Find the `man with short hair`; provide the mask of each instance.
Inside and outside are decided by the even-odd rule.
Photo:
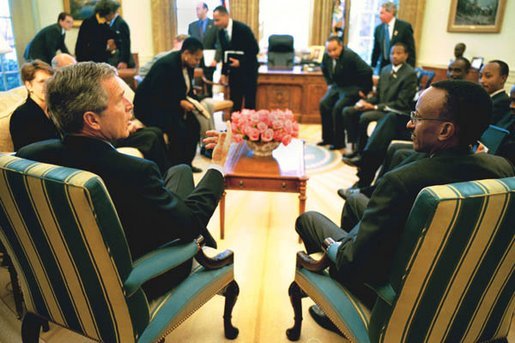
[[[320,111],[322,127],[322,141],[316,145],[330,145],[330,149],[334,150],[343,148],[341,140],[335,143],[335,118],[340,117],[344,107],[356,102],[359,98],[359,92],[366,94],[372,89],[372,69],[353,51],[349,47],[344,47],[342,39],[337,36],[330,36],[326,42],[326,48],[321,66],[323,75],[328,87],[327,91],[320,102]]]
[[[110,142],[126,138],[129,134],[129,121],[132,115],[132,104],[126,97],[112,66],[103,63],[83,62],[58,70],[47,84],[47,96],[48,110],[64,135],[63,140],[48,140],[27,146],[17,152],[17,156],[41,162],[50,163],[89,171],[101,177],[110,195],[124,229],[131,255],[135,259],[175,239],[189,241],[202,234],[210,246],[217,246],[206,227],[224,190],[223,166],[228,150],[224,144],[225,136],[212,131],[209,138],[210,148],[214,148],[212,164],[195,188],[190,168],[183,166],[171,167],[163,177],[154,162],[119,153]],[[148,298],[154,299],[187,277],[191,269],[191,260],[144,286]]]
[[[329,237],[333,238],[336,242],[330,245],[327,251],[330,262],[331,276],[341,283],[367,307],[372,309],[377,295],[364,284],[382,285],[387,282],[392,261],[411,208],[418,194],[424,187],[482,179],[510,177],[515,175],[514,167],[504,158],[487,154],[474,154],[469,146],[475,143],[489,124],[491,113],[491,100],[481,86],[467,81],[452,81],[446,80],[435,83],[422,94],[407,126],[411,131],[414,148],[417,152],[427,153],[428,157],[398,167],[383,176],[379,182],[362,217],[346,218],[339,227],[320,213],[308,212],[301,215],[296,222],[296,230],[304,242],[306,250],[310,254],[319,251],[324,240]],[[337,329],[318,309],[310,309],[310,313],[320,325],[330,329]]]
[[[493,124],[497,123],[508,110],[510,105],[510,101],[509,97],[503,89],[509,73],[509,66],[504,61],[498,60],[491,60],[481,68],[479,82],[491,97],[493,106],[492,109],[492,119],[491,123]]]
[[[471,66],[469,60],[463,57],[457,57],[457,58],[449,63],[446,74],[447,78],[451,80],[464,80],[466,77],[469,71]]]
[[[371,60],[371,66],[379,70],[390,63],[389,54],[391,46],[398,42],[404,43],[408,49],[408,58],[407,63],[414,67],[416,59],[415,52],[415,44],[413,34],[413,30],[411,24],[396,17],[397,8],[394,2],[389,1],[382,4],[380,8],[379,17],[382,23],[375,28],[374,35],[374,45]]]
[[[50,25],[40,30],[27,46],[24,53],[24,58],[28,61],[38,59],[50,64],[52,59],[56,54],[59,49],[63,53],[69,53],[69,52],[65,44],[65,39],[66,31],[69,31],[73,25],[73,18],[69,13],[61,12],[58,16],[58,20],[56,24]]]
[[[60,53],[62,54],[58,54],[52,58],[51,63],[52,68],[55,70],[59,69],[65,66],[72,65],[77,63],[76,59],[74,57],[67,53]]]
[[[109,23],[110,28],[114,34],[116,49],[113,55],[112,53],[107,62],[118,69],[135,68],[135,62],[133,57],[131,53],[131,43],[130,30],[128,25],[126,21],[119,15],[119,7],[113,18]]]
[[[223,63],[222,70],[221,83],[225,84],[227,76],[229,78],[230,98],[234,103],[233,110],[237,111],[241,110],[243,105],[248,109],[255,109],[256,103],[257,80],[258,74],[258,66],[257,55],[259,51],[259,47],[256,39],[253,33],[249,27],[243,23],[232,19],[224,6],[219,6],[214,9],[213,14],[214,25],[219,29],[218,33],[218,37],[221,47],[221,53],[220,57]],[[226,60],[225,52],[236,51],[237,53],[228,55]]]

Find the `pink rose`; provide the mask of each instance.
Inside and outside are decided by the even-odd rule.
[[[233,134],[232,137],[233,141],[237,143],[242,142],[243,140],[243,135],[241,134]]]
[[[255,128],[249,128],[247,131],[247,135],[251,141],[257,141],[259,140],[260,132]]]
[[[266,129],[261,135],[261,140],[265,142],[269,142],[273,140],[274,136],[274,131],[271,129]]]
[[[286,146],[291,142],[292,138],[290,135],[286,134],[287,135],[284,135],[281,142],[282,142],[284,146]]]
[[[274,130],[274,136],[273,140],[279,142],[281,142],[284,135],[284,134],[283,130]]]
[[[258,129],[260,133],[263,133],[268,127],[269,126],[265,123],[261,121],[259,122],[258,123],[256,127]]]
[[[272,125],[273,129],[276,130],[283,128],[283,122],[280,120],[278,119],[274,121],[273,120]]]

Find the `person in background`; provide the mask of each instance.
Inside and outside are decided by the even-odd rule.
[[[131,53],[131,42],[130,31],[129,27],[127,23],[120,15],[118,9],[115,14],[114,18],[110,20],[109,25],[114,34],[115,44],[117,49],[115,51],[108,59],[108,63],[119,69],[134,68],[135,64],[133,57]]]
[[[327,238],[333,238],[334,242],[327,248],[327,254],[330,261],[330,275],[343,285],[369,309],[373,308],[377,295],[367,284],[382,285],[388,281],[391,264],[411,208],[418,194],[424,187],[482,179],[510,177],[515,176],[515,169],[508,161],[501,157],[487,154],[474,154],[469,146],[476,142],[489,124],[491,113],[491,99],[480,85],[466,81],[445,80],[435,83],[423,92],[407,125],[412,134],[415,151],[425,153],[429,156],[398,167],[383,176],[376,188],[369,201],[360,204],[361,208],[351,209],[346,202],[340,227],[319,212],[306,212],[297,219],[295,227],[303,241],[308,255],[320,251],[323,241]],[[309,311],[318,324],[330,330],[337,330],[334,325],[315,304]]]
[[[140,83],[143,79],[148,73],[153,65],[154,65],[156,61],[174,51],[178,51],[181,50],[182,45],[185,39],[189,36],[184,34],[178,34],[174,39],[173,43],[173,47],[172,49],[167,51],[161,52],[156,55],[148,62],[139,69]]]
[[[213,14],[214,24],[219,30],[218,37],[221,47],[221,52],[220,57],[223,61],[222,72],[220,83],[226,84],[227,76],[229,80],[230,98],[234,103],[233,110],[237,111],[241,110],[243,106],[248,109],[255,109],[256,103],[257,80],[258,74],[258,66],[257,55],[259,51],[259,47],[255,37],[250,28],[242,22],[236,21],[231,18],[226,8],[222,6],[218,6],[214,10]],[[228,55],[226,60],[225,52],[237,50],[238,54]]]
[[[205,50],[212,50],[216,49],[217,37],[217,28],[214,24],[213,20],[207,17],[207,14],[209,10],[208,5],[204,2],[199,2],[196,6],[196,13],[198,20],[195,21],[189,24],[188,29],[188,35],[197,39],[202,42]],[[216,60],[221,60],[220,53],[216,57],[210,65],[205,65],[204,58],[200,65],[203,69],[204,75],[208,80],[212,81],[216,65]],[[208,92],[207,96],[212,97],[212,88],[209,84],[208,88]]]
[[[69,31],[73,25],[73,17],[68,13],[62,12],[59,13],[57,23],[48,26],[40,30],[27,46],[24,53],[24,57],[26,61],[38,59],[48,64],[49,64],[59,50],[63,53],[69,53],[65,43],[65,39],[66,31]]]
[[[115,16],[120,4],[113,0],[100,0],[95,7],[95,13],[90,17],[84,20],[81,25],[79,31],[75,51],[77,61],[107,62],[110,56],[116,49],[115,38],[115,34],[110,28],[108,24]]]
[[[466,77],[470,69],[471,65],[468,59],[467,59],[463,57],[457,57],[457,58],[449,63],[446,74],[447,78],[451,80],[464,80]]]
[[[216,247],[216,243],[206,227],[217,206],[224,189],[223,165],[227,156],[228,144],[224,144],[225,135],[213,131],[209,138],[210,148],[214,148],[212,163],[204,176],[195,187],[190,167],[174,165],[163,177],[155,164],[151,161],[119,153],[110,142],[126,138],[129,134],[129,121],[132,115],[132,103],[125,97],[114,67],[104,63],[83,62],[58,70],[47,85],[48,110],[65,136],[60,140],[50,140],[30,145],[16,152],[18,157],[89,171],[101,177],[110,195],[124,229],[131,255],[134,260],[176,239],[191,241],[201,233],[206,239],[206,245]],[[155,299],[188,276],[193,262],[189,260],[171,271],[162,275],[143,286],[149,300]]]
[[[51,65],[54,70],[56,70],[65,66],[70,65],[76,64],[77,62],[75,58],[69,54],[65,53],[62,53],[55,56],[54,57],[51,61]]]
[[[501,118],[504,115],[508,112],[510,105],[510,99],[504,90],[505,83],[509,73],[509,66],[504,61],[498,60],[491,60],[481,68],[479,76],[479,83],[491,97],[493,106],[492,111],[492,119],[491,123],[494,124],[498,122]]]
[[[515,85],[512,85],[510,93],[510,109],[496,124],[496,125],[509,131],[509,134],[504,139],[496,153],[498,155],[504,157],[510,161],[515,166]]]
[[[465,43],[460,43],[462,42],[458,43],[457,43],[454,48],[454,55],[455,59],[459,58],[463,58],[464,57],[464,53],[466,49],[466,47]]]
[[[380,10],[379,17],[382,23],[375,28],[374,35],[374,45],[371,58],[371,64],[372,68],[379,70],[390,63],[389,54],[391,46],[398,42],[402,42],[407,46],[408,52],[408,58],[407,63],[414,67],[416,59],[415,50],[415,44],[413,34],[413,30],[411,24],[396,17],[397,8],[394,2],[389,1],[382,4]]]
[[[21,69],[21,77],[24,84],[28,91],[28,96],[26,102],[17,108],[13,113],[10,120],[9,128],[15,151],[25,146],[38,141],[54,138],[59,138],[59,133],[49,116],[45,97],[45,83],[54,73],[53,69],[46,63],[40,60],[34,60],[23,65]]]
[[[329,145],[331,150],[339,149],[343,148],[341,140],[337,142],[334,141],[336,129],[340,130],[340,128],[335,128],[335,118],[340,117],[344,107],[353,104],[359,99],[360,93],[367,94],[372,88],[372,69],[353,51],[349,48],[343,46],[343,42],[341,38],[337,36],[330,36],[326,42],[326,50],[324,54],[321,67],[324,78],[328,86],[327,90],[320,102],[320,110],[322,126],[322,141],[318,142],[317,145]]]

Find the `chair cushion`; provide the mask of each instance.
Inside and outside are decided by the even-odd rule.
[[[311,272],[303,268],[296,270],[295,277],[295,281],[304,292],[308,294],[311,299],[320,306],[325,313],[344,335],[352,342],[369,342],[368,333],[367,334],[370,315],[368,309],[364,306],[339,283],[330,277],[327,272],[321,273]]]
[[[9,129],[10,118],[12,114],[16,108],[23,104],[27,97],[27,91],[25,87],[21,86],[4,92],[0,92],[0,152],[13,152],[14,148]]]

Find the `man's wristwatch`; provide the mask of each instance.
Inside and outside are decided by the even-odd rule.
[[[378,110],[378,105],[374,105],[374,110]]]

